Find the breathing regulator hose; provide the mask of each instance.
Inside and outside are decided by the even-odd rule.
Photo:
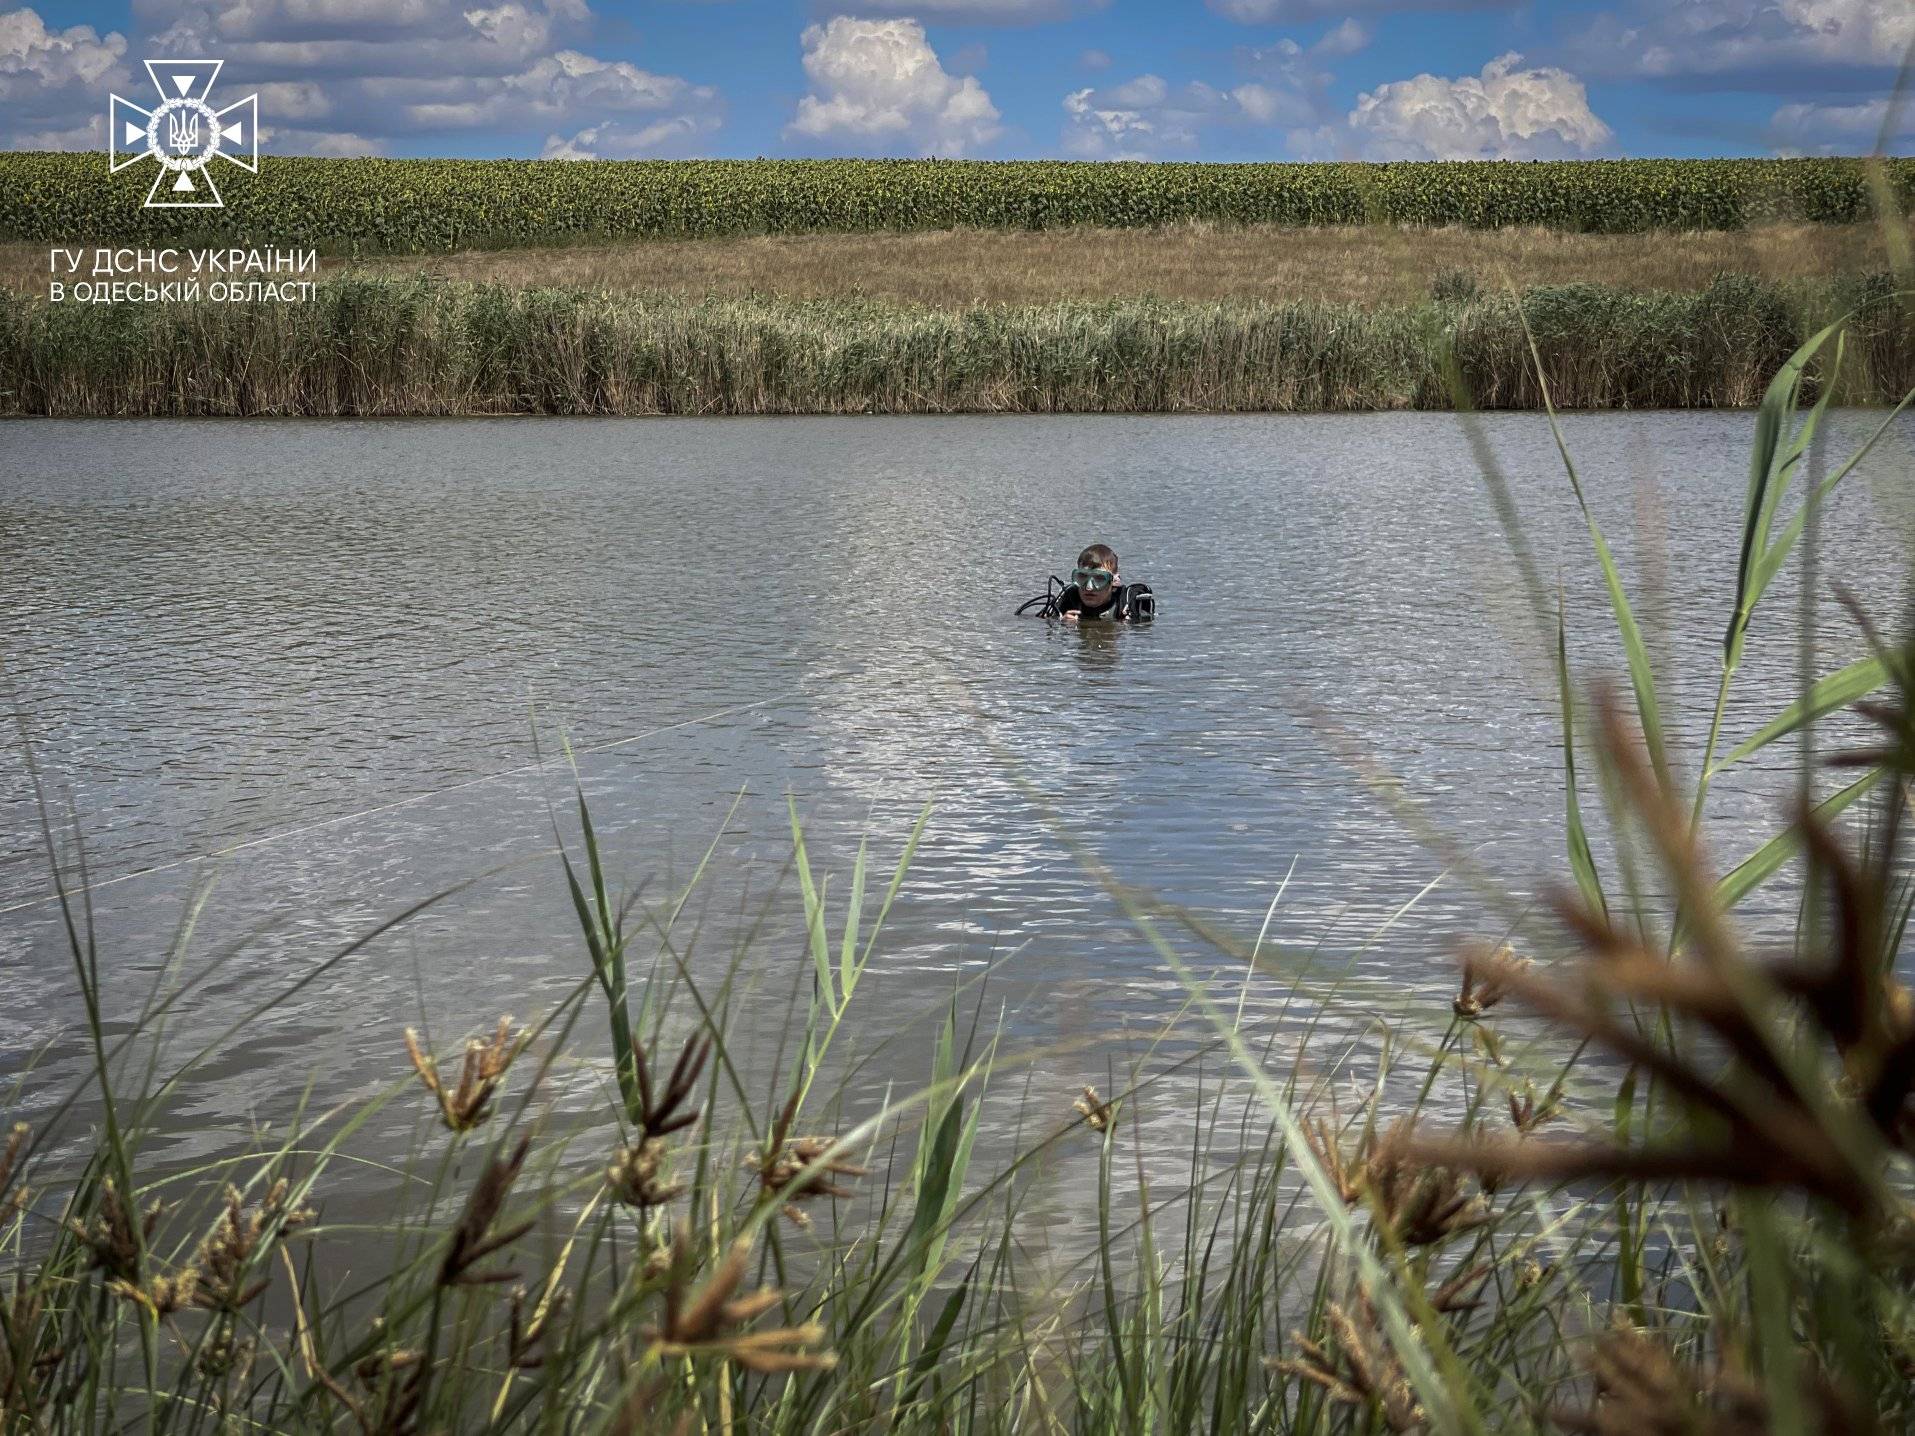
[[[1058,601],[1067,586],[1062,579],[1052,574],[1048,581],[1046,593],[1025,600],[1016,611],[1016,616],[1023,616],[1034,612],[1044,618],[1056,618],[1060,616]]]

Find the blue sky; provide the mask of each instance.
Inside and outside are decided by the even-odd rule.
[[[258,92],[267,153],[595,157],[847,154],[1216,159],[1676,156],[1870,151],[1889,121],[1890,150],[1915,151],[1915,103],[1899,114],[1890,103],[1895,77],[1915,40],[1915,0],[1613,0],[1603,4],[1419,0],[662,0],[636,5],[570,0],[45,0],[0,12],[0,144],[17,148],[101,148],[108,93],[145,98],[147,57],[223,58],[222,95]]]

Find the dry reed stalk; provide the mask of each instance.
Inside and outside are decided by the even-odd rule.
[[[525,1287],[514,1288],[510,1304],[507,1353],[509,1365],[518,1369],[536,1369],[543,1366],[546,1358],[543,1350],[554,1323],[560,1320],[570,1301],[570,1292],[557,1291],[542,1308],[528,1319],[524,1308],[531,1296]]]

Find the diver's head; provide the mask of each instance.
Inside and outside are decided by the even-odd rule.
[[[1079,554],[1071,579],[1077,587],[1084,606],[1090,609],[1100,609],[1114,600],[1120,580],[1118,555],[1107,545],[1099,543],[1088,546]]]

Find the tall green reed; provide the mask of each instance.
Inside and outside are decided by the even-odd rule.
[[[877,302],[710,299],[368,279],[322,283],[313,301],[287,305],[59,305],[0,294],[0,413],[61,415],[753,414],[1355,411],[1458,408],[1457,382],[1473,408],[1751,407],[1805,336],[1848,314],[1850,363],[1820,372],[1838,403],[1890,404],[1915,384],[1915,344],[1892,282],[1883,277],[1784,285],[1727,275],[1699,294],[1644,294],[1578,284],[1380,309],[1306,302],[1177,303],[1147,299],[940,310]]]

